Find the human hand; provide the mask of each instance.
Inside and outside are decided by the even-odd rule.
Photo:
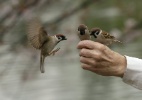
[[[80,48],[79,56],[80,54],[80,62],[82,63],[81,67],[86,70],[88,70],[100,75],[107,76],[114,76],[123,77],[124,72],[126,68],[126,58],[120,54],[116,52],[113,51],[106,46],[97,42],[95,42],[88,40],[83,40],[85,41],[80,41],[77,47],[79,50]]]

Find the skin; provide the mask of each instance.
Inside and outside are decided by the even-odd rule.
[[[83,40],[85,41],[80,41],[77,46],[78,50],[79,48],[80,62],[82,63],[81,67],[86,70],[88,70],[97,74],[105,76],[112,76],[123,77],[124,72],[125,72],[126,67],[127,63],[126,65],[126,60],[125,56],[122,55],[118,53],[113,51],[106,46],[97,42],[92,41],[88,40]]]

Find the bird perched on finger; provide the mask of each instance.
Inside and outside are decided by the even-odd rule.
[[[121,43],[123,42],[121,42],[115,38],[115,37],[104,31],[99,28],[92,28],[90,32],[91,38],[91,40],[93,40],[97,42],[101,43],[105,45],[110,45],[114,42]]]
[[[55,47],[60,41],[67,40],[67,39],[63,34],[59,34],[53,35],[52,36],[48,34],[44,27],[43,26],[40,20],[36,18],[31,20],[30,20],[28,25],[28,29],[27,36],[29,41],[33,47],[40,50],[41,51],[40,56],[40,69],[41,73],[44,73],[45,72],[44,67],[44,61],[45,57],[52,55],[56,55],[55,54],[60,48],[53,49],[55,48]]]
[[[90,40],[90,33],[87,26],[83,24],[80,24],[78,28],[78,35],[81,41],[82,40]]]

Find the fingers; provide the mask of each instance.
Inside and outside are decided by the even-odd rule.
[[[78,44],[77,48],[80,49],[85,48],[89,49],[93,49],[94,44],[93,43],[95,42],[88,40],[83,40],[85,41],[80,41]]]
[[[93,58],[93,50],[87,49],[83,48],[85,49],[81,49],[79,53],[79,55],[85,57],[89,58]]]
[[[83,48],[85,49],[81,49],[79,53],[80,56],[88,58],[92,58],[94,60],[98,61],[102,60],[103,55],[102,54],[100,51],[96,50],[97,51],[93,50],[87,49]]]
[[[104,68],[105,68],[107,64],[105,66],[102,61],[101,63],[96,60],[92,58],[88,58],[84,57],[81,56],[80,58],[80,62],[83,64],[85,64],[89,66],[93,66],[92,67],[97,69]]]
[[[108,68],[104,66],[105,67],[99,66],[97,66],[97,62],[95,62],[95,60],[91,58],[81,57],[80,58],[80,62],[82,63],[81,66],[84,70],[88,70],[97,74],[101,75],[108,76],[109,74],[107,70]]]
[[[105,45],[104,45],[100,43],[88,40],[83,40],[85,41],[80,41],[78,44],[77,48],[80,49],[84,48],[89,49],[98,49],[102,50],[105,49]]]
[[[109,71],[103,68],[96,67],[86,64],[82,63],[81,66],[84,70],[87,70],[95,73],[99,75],[107,76],[111,76],[111,72],[110,74]]]
[[[81,55],[80,60],[80,62],[84,64],[86,64],[92,66],[96,66],[96,63],[94,59],[90,58],[82,57]]]
[[[94,72],[96,72],[97,69],[96,68],[86,64],[82,64],[81,66],[84,70],[88,70]]]
[[[88,70],[90,67],[91,69],[91,66],[86,64],[82,63],[81,66],[83,69]]]

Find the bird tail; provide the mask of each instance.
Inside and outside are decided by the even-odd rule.
[[[41,53],[40,55],[40,69],[41,73],[44,73],[45,72],[44,67],[44,63],[45,55],[44,57]]]

